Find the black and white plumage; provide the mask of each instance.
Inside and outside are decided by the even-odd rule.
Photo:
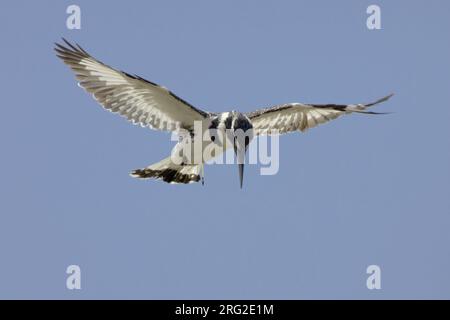
[[[348,105],[326,104],[313,104],[291,103],[272,107],[255,111],[247,114],[251,121],[255,130],[255,134],[259,135],[270,134],[270,132],[276,130],[281,134],[296,131],[305,131],[318,125],[337,118],[342,115],[353,113],[376,114],[384,114],[365,110],[372,106],[387,100],[392,96],[392,94],[374,102],[366,104],[352,104]]]
[[[183,139],[194,139],[194,123],[198,120],[202,125],[202,131],[212,129],[253,130],[254,135],[281,134],[296,131],[304,131],[318,125],[334,119],[344,114],[356,113],[379,114],[365,109],[389,99],[392,95],[387,96],[372,103],[343,105],[329,104],[324,105],[293,103],[276,106],[247,113],[233,112],[215,113],[200,110],[177,96],[167,89],[143,78],[120,71],[108,66],[94,58],[78,45],[74,45],[63,39],[65,45],[56,43],[55,51],[58,57],[73,70],[80,85],[91,94],[105,109],[123,116],[133,123],[156,130],[173,131],[181,133],[181,141],[174,147],[174,151],[181,145]],[[157,163],[142,169],[134,170],[131,175],[138,178],[156,178],[171,183],[190,183],[202,180],[204,163],[211,160],[202,156],[199,163],[188,161],[176,165],[169,157]],[[240,167],[240,176],[242,188],[243,163]],[[240,146],[246,151],[249,141],[245,140],[245,146]]]

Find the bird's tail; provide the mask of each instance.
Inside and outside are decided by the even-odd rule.
[[[178,165],[173,162],[170,157],[164,159],[159,162],[142,169],[137,169],[131,172],[131,176],[136,178],[145,179],[153,178],[156,179],[161,179],[166,182],[174,184],[177,183],[183,183],[185,184],[190,183],[197,182],[201,180],[200,171],[201,173],[201,164],[193,165]]]

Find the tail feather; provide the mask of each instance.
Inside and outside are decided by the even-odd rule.
[[[142,169],[137,169],[131,172],[131,176],[136,178],[145,179],[153,178],[156,179],[160,179],[166,182],[174,184],[177,183],[182,183],[186,184],[200,181],[201,179],[200,173],[201,165],[179,165],[175,164],[171,161],[170,157],[169,157],[157,163]]]

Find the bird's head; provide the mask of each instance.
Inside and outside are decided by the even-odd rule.
[[[225,112],[216,116],[211,119],[211,123],[208,129],[217,129],[216,133],[219,133],[217,141],[215,136],[211,135],[211,141],[221,144],[225,143],[233,146],[239,168],[239,176],[241,189],[243,184],[243,176],[246,151],[254,136],[253,130],[253,126],[250,120],[246,115],[236,111],[229,112]],[[225,134],[224,138],[221,138],[221,134]]]

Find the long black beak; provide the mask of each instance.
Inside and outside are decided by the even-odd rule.
[[[239,170],[240,187],[242,190],[243,185],[243,181],[244,169],[244,164],[238,164]]]
[[[245,160],[245,156],[247,148],[248,143],[246,139],[243,149],[238,148],[237,142],[235,137],[234,144],[234,151],[236,156],[237,156],[239,172],[240,187],[242,190],[243,185],[244,167]]]

